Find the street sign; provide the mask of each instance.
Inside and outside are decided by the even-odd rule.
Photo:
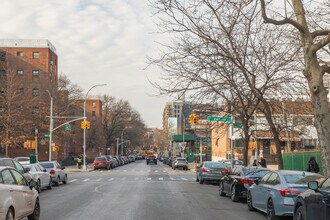
[[[66,124],[68,125],[65,125],[65,130],[67,131],[71,131],[72,129],[70,124]]]
[[[46,138],[49,138],[50,136],[50,134],[44,134],[45,139]]]
[[[214,116],[213,116],[209,116],[208,115],[207,120],[213,122],[218,122],[231,123],[232,121],[231,117]]]
[[[235,123],[234,126],[234,128],[242,128],[243,127],[241,123]]]

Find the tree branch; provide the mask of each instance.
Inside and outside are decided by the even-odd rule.
[[[325,46],[330,43],[330,33],[325,37],[323,38],[318,42],[312,45],[311,50],[312,53],[316,53],[317,51]]]
[[[330,75],[330,66],[328,65],[323,65],[321,66],[322,72],[323,73],[329,73]]]
[[[289,24],[293,26],[297,29],[302,33],[304,34],[308,34],[308,33],[307,29],[295,21],[291,19],[287,18],[285,18],[282,20],[277,20],[269,18],[268,17],[266,13],[266,9],[265,0],[260,0],[261,2],[262,16],[264,20],[264,23],[270,23],[276,25],[282,25]]]
[[[313,39],[319,36],[325,36],[330,34],[330,30],[317,30],[311,33]]]

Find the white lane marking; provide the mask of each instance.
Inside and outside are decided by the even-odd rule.
[[[114,180],[114,178],[110,178],[110,179],[107,180],[110,181]]]
[[[158,172],[158,170],[155,170],[155,172]]]
[[[163,181],[163,178],[159,178],[160,181]]]
[[[163,170],[163,172],[166,172],[166,170]]]
[[[180,179],[187,181],[189,179],[183,178]]]
[[[170,180],[176,180],[172,177],[170,177]]]
[[[109,170],[106,172],[110,172],[110,170]]]
[[[85,179],[81,182],[86,182],[90,179],[88,177],[87,179]]]
[[[101,181],[103,179],[101,178],[100,178],[95,181]]]
[[[124,170],[122,171],[127,172],[127,170]]]
[[[96,172],[94,169],[92,172]]]
[[[77,181],[77,179],[72,179],[74,180],[70,180],[69,183],[71,183]]]
[[[105,171],[100,171],[101,173]]]
[[[196,178],[192,178],[192,180],[196,180]]]
[[[147,178],[148,181],[152,180],[150,179],[152,178]]]

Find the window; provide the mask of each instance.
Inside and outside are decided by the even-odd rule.
[[[32,76],[39,76],[39,70],[33,70],[32,72]]]
[[[18,51],[17,54],[17,56],[22,57],[23,57],[24,53],[22,51]]]
[[[39,52],[33,52],[33,59],[39,59]]]
[[[55,62],[51,60],[50,63],[50,65],[53,65],[54,63]]]
[[[11,170],[12,173],[16,180],[16,184],[19,185],[27,185],[25,180],[24,178],[20,173],[15,170]]]
[[[18,162],[14,160],[13,161],[14,163],[16,167],[15,167],[19,172],[23,174],[24,173],[25,173],[23,166]]]
[[[270,176],[272,173],[267,173],[265,176],[260,179],[259,184],[265,184],[267,180]]]
[[[33,96],[39,96],[39,89],[37,88],[33,88],[32,93]]]
[[[330,188],[330,177],[327,177],[329,178],[325,181],[323,183],[321,187],[322,188]]]
[[[38,114],[39,112],[39,107],[35,106],[32,108],[32,113],[34,114]]]
[[[6,74],[5,70],[4,69],[0,69],[0,79],[5,78]]]
[[[9,184],[14,185],[15,183],[15,181],[13,177],[8,169],[6,169],[2,171],[1,174],[1,175],[3,179],[3,183],[5,184]]]
[[[17,75],[23,75],[24,73],[24,71],[22,70],[17,70]]]
[[[20,94],[24,93],[24,88],[18,88],[17,91],[18,94]]]
[[[93,109],[94,108],[96,108],[96,103],[94,101],[92,104]]]
[[[92,116],[96,116],[96,112],[94,111],[92,111]]]
[[[0,53],[0,61],[5,61],[6,59],[6,52],[2,51]]]
[[[272,173],[272,174],[266,182],[266,184],[272,185],[276,185],[280,183],[280,181],[279,177],[277,173]]]
[[[43,168],[42,170],[41,167],[39,165],[35,165],[34,167],[36,171],[41,172],[42,172]]]

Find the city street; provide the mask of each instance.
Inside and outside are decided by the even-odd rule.
[[[228,198],[218,197],[218,185],[206,184],[201,185],[195,181],[195,172],[179,170],[173,170],[168,166],[161,163],[148,165],[142,160],[109,171],[105,170],[86,172],[69,173],[69,183],[66,185],[61,185],[50,190],[45,190],[40,194],[41,214],[41,219],[66,219],[64,220],[105,219],[193,219],[199,220],[202,219],[230,219],[241,220],[252,219],[257,220],[266,219],[265,214],[258,212],[249,212],[245,203],[234,203]]]

